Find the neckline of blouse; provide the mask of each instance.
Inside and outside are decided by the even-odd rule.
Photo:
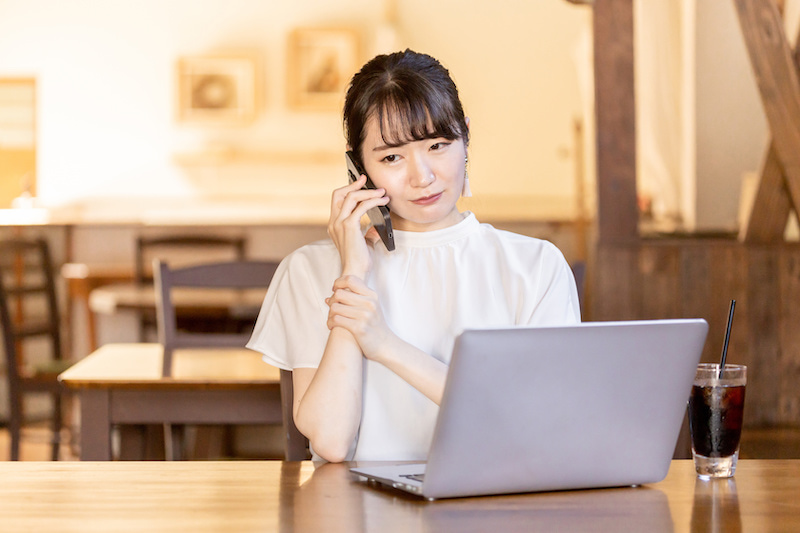
[[[395,242],[398,247],[428,247],[442,245],[462,238],[466,236],[479,226],[479,222],[471,211],[465,211],[463,220],[451,226],[442,229],[422,232],[415,232],[399,230],[394,230],[394,234]]]

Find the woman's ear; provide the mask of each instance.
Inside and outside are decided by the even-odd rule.
[[[468,129],[470,128],[470,119],[469,117],[465,117],[465,122]]]

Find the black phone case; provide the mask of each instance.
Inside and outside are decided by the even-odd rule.
[[[369,209],[367,213],[373,226],[377,231],[387,250],[392,251],[395,249],[391,221],[388,207],[384,206],[377,206],[377,207]],[[367,176],[366,181],[365,188],[372,189],[376,189],[375,185],[357,161],[352,151],[346,151],[346,158],[349,181],[354,182],[362,175]]]

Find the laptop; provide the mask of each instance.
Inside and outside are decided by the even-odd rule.
[[[426,464],[385,464],[350,468],[352,472],[373,481],[429,499],[639,485],[661,481],[667,474],[684,417],[691,388],[709,326],[703,318],[613,322],[589,322],[568,326],[465,330],[456,340],[435,428]]]

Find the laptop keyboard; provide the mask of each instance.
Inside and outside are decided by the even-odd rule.
[[[424,481],[424,473],[420,473],[422,474],[412,474],[400,475],[400,478],[401,477],[416,481],[420,483]]]

